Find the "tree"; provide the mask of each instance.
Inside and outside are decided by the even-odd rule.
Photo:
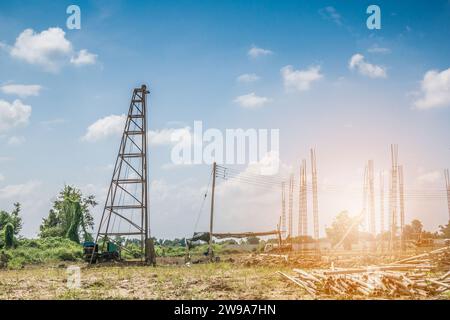
[[[439,225],[439,236],[442,238],[446,239],[450,239],[450,221],[445,225]]]
[[[414,219],[416,220],[412,220],[410,224],[405,225],[403,229],[403,236],[405,240],[419,240],[421,237],[423,230],[423,225],[420,220]]]
[[[421,242],[426,239],[431,239],[439,237],[438,233],[436,232],[433,233],[429,231],[424,230],[423,225],[421,221],[417,219],[413,220],[412,220],[410,224],[405,225],[403,231],[403,236],[405,240],[411,240],[419,242]]]
[[[5,248],[12,248],[14,245],[14,226],[11,224],[13,223],[7,223],[4,228],[4,238]]]
[[[74,187],[66,185],[54,202],[53,206],[49,213],[48,217],[43,219],[43,221],[40,227],[40,238],[53,237],[57,236],[71,239],[76,242],[80,242],[80,234],[83,234],[84,241],[92,241],[92,236],[89,231],[93,228],[94,224],[93,218],[90,212],[90,208],[96,206],[97,204],[93,195],[85,197],[80,190]]]
[[[9,223],[11,223],[13,227],[15,236],[16,235],[18,235],[22,228],[22,218],[20,217],[21,207],[20,203],[14,203],[14,210],[9,213],[5,211],[0,211],[0,230],[3,230],[5,226]]]
[[[69,206],[66,209],[69,215],[68,221],[70,221],[70,224],[67,230],[65,237],[68,238],[73,241],[78,243],[80,242],[79,237],[79,228],[81,224],[82,216],[81,207],[79,203],[79,202],[70,201],[70,202],[65,205]],[[85,235],[86,234],[86,230],[84,230]]]
[[[326,233],[328,238],[329,238],[333,245],[335,245],[341,241],[343,237],[348,230],[354,223],[356,218],[351,218],[347,211],[341,211],[335,218],[331,226],[331,227],[326,228]],[[352,244],[357,242],[359,235],[358,227],[359,229],[359,224],[355,224],[343,242],[343,245],[346,250],[351,250]]]

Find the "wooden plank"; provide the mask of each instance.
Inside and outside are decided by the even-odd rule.
[[[277,273],[285,277],[299,286],[306,290],[310,295],[314,297],[316,296],[316,292],[311,288],[304,283],[304,282],[300,280],[290,276],[280,271],[277,271]]]

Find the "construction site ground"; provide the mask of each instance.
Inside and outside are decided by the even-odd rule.
[[[367,296],[358,294],[344,295],[323,293],[316,296],[312,295],[294,280],[282,276],[294,273],[291,271],[298,268],[312,274],[317,270],[329,269],[330,265],[356,267],[376,263],[387,257],[361,256],[343,256],[318,260],[311,257],[307,258],[297,255],[290,255],[287,260],[285,255],[257,254],[222,255],[219,263],[208,263],[194,258],[190,264],[185,264],[183,258],[159,258],[157,267],[114,264],[89,267],[85,264],[77,263],[81,271],[81,286],[72,290],[67,287],[67,267],[73,264],[65,263],[42,266],[28,266],[20,270],[0,270],[0,299],[446,299],[450,299],[450,292],[447,291],[427,296]],[[446,272],[442,271],[432,275],[438,277]]]

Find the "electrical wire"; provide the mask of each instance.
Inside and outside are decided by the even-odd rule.
[[[208,184],[204,195],[203,196],[199,210],[197,214],[197,218],[194,226],[193,235],[197,229],[198,224],[200,220],[201,214],[203,210],[204,205],[208,194],[208,192],[211,182],[213,174],[211,171]]]

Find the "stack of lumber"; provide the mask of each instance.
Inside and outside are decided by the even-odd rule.
[[[450,272],[440,277],[426,277],[425,273],[415,272],[407,273],[396,271],[383,271],[345,274],[345,270],[339,270],[338,274],[331,274],[320,270],[309,272],[299,269],[293,269],[296,275],[292,276],[282,272],[277,272],[304,289],[307,293],[314,297],[322,295],[358,296],[358,295],[379,297],[390,296],[388,297],[409,296],[411,297],[418,296],[426,297],[439,294],[444,292],[450,290]]]
[[[411,297],[428,297],[437,295],[450,290],[450,273],[449,269],[450,255],[450,247],[445,247],[434,251],[400,260],[390,264],[355,268],[316,269],[308,272],[301,269],[293,269],[294,275],[290,275],[279,271],[278,273],[304,289],[307,293],[314,297],[321,295],[337,295],[347,297],[357,296],[390,297],[406,296]],[[439,276],[431,276],[429,272],[439,272],[445,266],[447,271]]]
[[[412,268],[415,266],[427,267],[431,270],[450,270],[450,247],[448,246],[442,248],[425,253],[403,259],[394,262],[389,265],[408,266]]]

